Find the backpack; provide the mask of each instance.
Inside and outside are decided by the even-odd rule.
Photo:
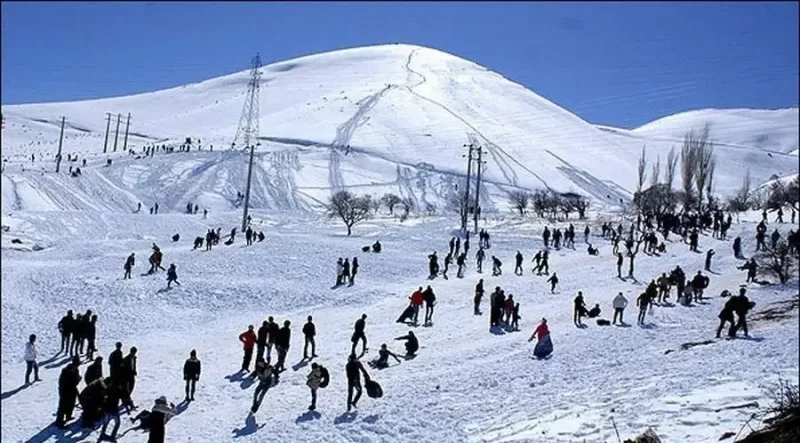
[[[325,367],[320,365],[319,368],[320,368],[321,376],[321,381],[319,386],[320,388],[324,388],[328,386],[330,379],[329,371]]]

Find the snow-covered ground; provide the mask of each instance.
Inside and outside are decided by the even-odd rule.
[[[743,165],[747,165],[755,184],[797,172],[797,157],[788,153],[797,148],[798,132],[797,109],[770,111],[746,110],[697,111],[665,118],[631,131],[595,126],[532,91],[470,61],[434,49],[402,44],[349,49],[293,59],[264,67],[260,92],[260,141],[255,196],[260,208],[301,210],[317,206],[335,189],[378,195],[389,192],[412,197],[422,209],[429,203],[442,208],[466,172],[465,143],[483,146],[483,212],[505,210],[508,189],[551,189],[578,192],[606,205],[629,200],[636,185],[636,164],[643,145],[647,146],[649,163],[665,159],[670,148],[680,145],[683,132],[711,121],[711,137],[718,140],[715,191],[729,195],[740,185]],[[151,161],[119,162],[125,154],[103,154],[107,113],[123,115],[117,145],[122,147],[128,112],[132,115],[128,145],[137,149],[154,144],[178,145],[190,136],[208,151],[213,144],[215,152],[231,147],[243,104],[249,73],[244,71],[194,84],[135,96],[75,102],[3,106],[2,155],[10,160],[4,185],[42,189],[35,179],[17,174],[23,168],[53,170],[52,160],[57,151],[61,116],[67,117],[63,153],[76,153],[99,165],[112,157],[117,172],[98,170],[97,182],[113,181],[116,205],[127,200],[126,192],[148,198],[173,185],[175,177],[197,182],[160,199],[161,208],[179,210],[187,201],[206,199],[221,203],[232,201],[245,160],[240,156],[190,155],[169,174]],[[50,210],[74,209],[78,203],[38,199]],[[113,151],[117,120],[110,122],[109,151]],[[77,188],[82,201],[92,196]],[[192,174],[184,173],[191,162]]]
[[[21,211],[10,219],[11,232],[3,234],[2,267],[2,441],[73,441],[67,438],[97,439],[97,430],[88,435],[75,428],[65,434],[50,427],[56,408],[57,376],[65,361],[51,358],[58,349],[57,320],[68,310],[93,309],[99,316],[98,353],[106,358],[116,340],[140,348],[139,375],[134,400],[146,408],[161,394],[177,403],[183,398],[182,363],[191,349],[197,349],[204,366],[196,401],[168,424],[168,441],[281,441],[481,441],[586,442],[616,441],[611,417],[624,437],[653,426],[666,442],[715,442],[724,431],[738,431],[754,409],[720,410],[765,398],[762,389],[780,376],[797,379],[798,323],[796,311],[784,322],[751,324],[751,340],[721,341],[683,351],[679,345],[713,338],[723,288],[735,291],[745,278],[730,251],[730,242],[701,237],[701,250],[716,249],[708,303],[694,307],[655,307],[645,327],[573,327],[571,319],[572,297],[581,289],[590,305],[599,302],[607,319],[613,295],[622,290],[631,302],[625,314],[627,323],[635,320],[634,300],[648,280],[680,264],[690,275],[701,269],[704,255],[689,252],[681,242],[668,243],[668,253],[661,257],[638,256],[635,282],[617,280],[609,245],[595,237],[601,256],[588,256],[579,241],[577,250],[552,251],[551,268],[562,280],[554,295],[542,277],[530,276],[530,258],[541,246],[541,224],[509,217],[485,221],[493,237],[489,255],[497,255],[505,262],[503,276],[477,275],[472,257],[464,279],[426,281],[426,254],[435,249],[442,255],[454,223],[441,218],[410,219],[406,224],[384,217],[356,226],[354,237],[343,236],[343,227],[306,214],[254,212],[254,224],[268,235],[265,242],[246,247],[240,237],[233,246],[217,246],[211,252],[191,251],[191,241],[210,227],[222,227],[224,233],[239,222],[239,213],[212,214],[207,221],[197,214],[134,215],[100,210],[45,212]],[[293,340],[287,361],[293,366],[302,358],[301,324],[312,314],[317,324],[319,361],[332,371],[332,385],[320,391],[319,416],[308,415],[307,367],[289,368],[254,418],[247,418],[254,386],[229,379],[240,368],[241,349],[236,336],[250,324],[258,325],[270,315],[292,321]],[[399,352],[403,346],[392,340],[410,329],[395,322],[415,287],[430,283],[439,296],[433,326],[414,328],[423,346],[417,358],[370,374],[384,386],[384,399],[362,399],[356,414],[345,415],[346,386],[343,371],[353,322],[365,312],[371,359],[382,342]],[[521,331],[495,335],[489,332],[487,317],[472,315],[473,287],[482,276],[489,291],[499,285],[521,303]],[[29,333],[39,334],[43,382],[18,391],[23,379],[22,347]],[[163,273],[142,277],[149,248],[154,241],[163,248],[165,264],[177,263],[181,286],[167,291]],[[548,318],[556,350],[551,359],[542,361],[531,359],[528,338],[541,317]],[[749,294],[759,310],[797,295],[796,280],[786,287],[749,285]],[[355,286],[332,289],[335,259],[340,256],[358,256],[362,265]],[[745,252],[752,252],[752,222],[733,226],[731,236],[743,234]],[[122,281],[123,259],[134,250],[139,260],[132,280]],[[525,276],[513,275],[513,256],[520,249],[525,255]],[[11,249],[10,237],[46,248],[37,252]],[[360,247],[380,239],[385,246],[382,254],[361,253]],[[125,441],[144,442],[147,436],[134,431],[125,435]],[[612,214],[591,215],[593,231]],[[181,241],[171,244],[169,237],[180,232]]]

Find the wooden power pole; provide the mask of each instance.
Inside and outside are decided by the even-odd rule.
[[[103,154],[107,153],[108,138],[109,134],[110,127],[111,115],[110,113],[106,113],[107,117],[107,125],[105,135],[104,145]]]
[[[127,152],[127,143],[129,130],[131,115],[132,114],[128,113],[126,126],[124,138],[123,148],[123,152]]]
[[[63,137],[64,133],[65,123],[65,117],[62,116],[60,135],[58,148],[58,152],[56,158],[57,161],[55,173],[59,173],[62,154]]]
[[[119,113],[117,116],[117,121],[115,135],[113,150],[113,152],[116,152],[118,139],[121,116]]]

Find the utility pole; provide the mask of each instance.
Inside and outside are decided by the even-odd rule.
[[[107,153],[108,138],[109,134],[110,127],[111,115],[110,113],[106,113],[107,117],[107,124],[105,136],[103,154]]]
[[[464,199],[462,201],[461,228],[462,232],[466,237],[467,231],[468,214],[469,202],[469,197],[471,174],[471,165],[473,161],[472,155],[474,147],[473,143],[463,145],[468,148],[467,161],[467,168],[466,187]]]
[[[121,116],[119,113],[117,116],[117,121],[115,135],[113,150],[113,152],[116,152],[118,139]]]
[[[482,161],[482,149],[479,145],[477,148],[477,173],[476,194],[475,198],[474,219],[474,232],[478,232],[478,222],[480,210],[480,204],[479,200],[480,196],[480,188],[481,178],[482,166],[485,162]]]
[[[247,226],[247,222],[249,205],[251,184],[252,173],[254,154],[254,146],[250,146],[250,153],[247,184],[245,196],[242,225],[242,233],[246,230]]]
[[[131,115],[132,114],[128,113],[126,126],[124,139],[123,148],[123,152],[127,151],[127,142],[129,130]]]
[[[65,123],[65,117],[62,116],[62,120],[60,134],[59,142],[58,151],[56,158],[57,161],[55,173],[59,173],[60,169],[60,163],[61,163],[63,139]]]

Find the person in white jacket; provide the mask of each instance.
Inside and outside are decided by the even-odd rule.
[[[31,334],[29,338],[29,342],[25,344],[24,358],[27,366],[26,370],[25,381],[26,386],[31,383],[29,379],[32,371],[34,373],[35,381],[41,381],[38,375],[38,363],[37,365],[38,352],[35,343],[37,337],[35,334]]]
[[[612,324],[616,324],[617,319],[618,315],[620,324],[623,324],[623,314],[624,310],[628,303],[628,301],[620,291],[617,296],[613,300],[612,305],[614,309],[614,314]]]

